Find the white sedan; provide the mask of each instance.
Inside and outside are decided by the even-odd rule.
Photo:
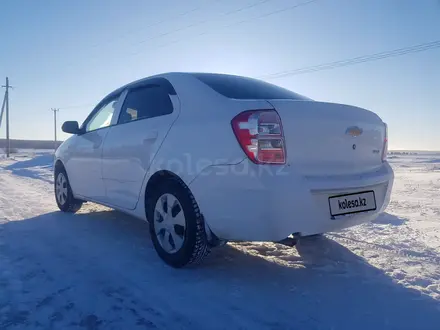
[[[387,161],[387,126],[375,113],[353,106],[315,101],[269,83],[245,77],[205,73],[169,73],[147,78],[126,85],[109,94],[95,108],[80,127],[77,122],[64,122],[62,131],[74,134],[58,148],[54,167],[56,202],[63,212],[76,212],[85,201],[95,202],[124,212],[149,222],[152,240],[159,256],[168,264],[178,268],[202,260],[212,247],[231,241],[262,241],[285,242],[288,237],[313,235],[338,230],[375,219],[388,205],[394,177],[393,172]]]

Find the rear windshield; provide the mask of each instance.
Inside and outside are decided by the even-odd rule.
[[[236,99],[282,99],[305,100],[309,100],[311,99],[281,87],[259,80],[245,77],[221,74],[199,73],[193,73],[194,76],[214,90],[226,97]]]

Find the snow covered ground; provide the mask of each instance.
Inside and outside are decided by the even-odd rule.
[[[14,160],[0,159],[0,329],[220,329],[440,329],[440,154],[410,155],[393,155],[390,160],[397,174],[392,201],[386,213],[375,222],[318,238],[303,240],[295,249],[268,243],[229,244],[216,250],[200,267],[177,270],[168,267],[157,257],[150,241],[147,224],[100,206],[88,204],[76,215],[62,214],[57,210],[52,191],[51,154],[35,153],[31,155],[16,155]]]

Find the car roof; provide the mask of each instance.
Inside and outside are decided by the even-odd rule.
[[[126,84],[118,88],[105,96],[100,102],[97,106],[101,103],[107,99],[112,97],[115,95],[120,93],[125,89],[134,87],[138,85],[142,85],[143,83],[153,79],[156,78],[166,78],[164,79],[174,76],[186,76],[190,75],[190,73],[180,72],[170,72],[166,73],[163,73],[150,76],[139,79]]]
[[[247,77],[236,75],[224,73],[200,72],[167,72],[165,73],[161,73],[139,79],[126,84],[113,91],[103,98],[97,106],[104,102],[110,98],[122,92],[124,89],[136,87],[152,80],[161,78],[163,79],[179,77],[194,77],[194,78],[198,75],[226,76],[233,77],[242,77],[247,78]],[[175,93],[172,85],[170,84],[171,90]]]
[[[197,74],[215,75],[230,76],[237,76],[239,75],[226,74],[222,73],[202,72],[168,72],[164,73],[156,74],[154,75],[145,77],[131,82],[126,84],[110,93],[108,96],[112,95],[113,94],[118,93],[123,90],[143,83],[149,80],[156,78],[164,78],[179,77],[177,76],[184,77],[193,76]]]

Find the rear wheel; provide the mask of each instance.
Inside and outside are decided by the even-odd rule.
[[[63,168],[59,168],[55,173],[55,180],[54,184],[55,196],[57,204],[60,210],[64,212],[74,213],[78,211],[81,207],[83,202],[74,198],[66,172]]]
[[[207,240],[203,219],[194,197],[184,183],[179,180],[174,178],[170,178],[157,184],[153,189],[148,200],[147,207],[147,215],[150,225],[150,231],[153,243],[158,254],[166,263],[174,267],[179,268],[192,263],[198,263],[204,259],[209,253],[209,246]]]

